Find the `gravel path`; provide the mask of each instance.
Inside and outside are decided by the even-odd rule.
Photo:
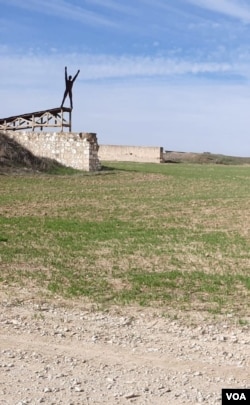
[[[94,311],[79,303],[71,307],[59,302],[37,302],[32,298],[17,301],[2,295],[0,321],[0,404],[16,405],[33,404],[53,404],[80,405],[147,404],[153,405],[180,404],[221,404],[221,388],[250,388],[250,326],[233,325],[231,318],[225,318],[219,322],[205,321],[201,318],[194,321],[174,320],[148,310],[127,309],[105,312]]]

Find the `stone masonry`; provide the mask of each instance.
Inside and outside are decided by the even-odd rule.
[[[30,151],[36,156],[49,158],[57,161],[66,166],[81,170],[92,172],[100,170],[101,166],[98,156],[98,151],[99,147],[96,134],[94,133],[74,133],[56,132],[52,133],[38,132],[25,132],[7,131],[4,133]]]
[[[163,147],[132,146],[124,145],[99,145],[99,150],[98,154],[101,161],[119,161],[151,163],[163,163]]]

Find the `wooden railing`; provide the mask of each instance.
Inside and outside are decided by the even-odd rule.
[[[8,130],[15,131],[19,131],[29,129],[33,131],[38,127],[41,131],[45,128],[59,128],[63,132],[63,128],[68,128],[71,133],[71,120],[72,110],[69,108],[63,107],[46,110],[9,117],[7,118],[0,118],[0,130],[6,131]]]

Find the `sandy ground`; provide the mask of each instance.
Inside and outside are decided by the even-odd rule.
[[[146,404],[155,405],[178,404],[221,404],[221,388],[250,388],[250,326],[235,324],[231,317],[224,317],[215,321],[196,314],[179,315],[176,319],[151,310],[134,308],[115,309],[107,311],[97,311],[82,302],[67,303],[60,300],[39,300],[33,297],[31,292],[21,288],[9,294],[7,286],[0,291],[1,305],[0,324],[0,404],[20,405],[29,404],[101,404]]]

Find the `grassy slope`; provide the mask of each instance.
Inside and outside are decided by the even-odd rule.
[[[232,312],[242,317],[249,315],[250,223],[249,208],[250,186],[250,166],[194,165],[190,164],[172,165],[112,163],[100,175],[89,175],[82,173],[71,175],[54,175],[2,176],[0,180],[0,280],[6,283],[45,287],[51,293],[66,296],[83,295],[96,302],[104,304],[137,303],[143,305],[162,306],[166,309],[201,309],[214,312]]]

